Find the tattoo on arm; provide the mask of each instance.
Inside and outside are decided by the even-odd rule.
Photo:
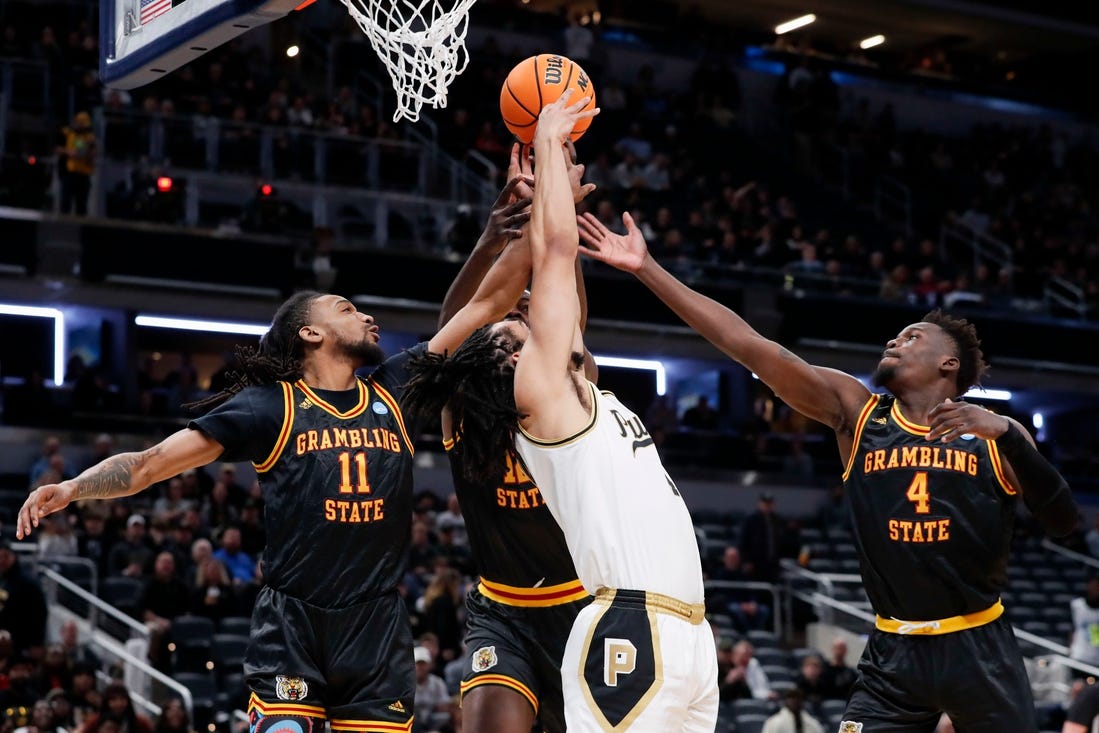
[[[128,495],[131,491],[132,474],[135,468],[160,450],[156,447],[140,453],[127,453],[116,455],[89,469],[73,480],[76,485],[75,499],[93,498],[104,499]]]

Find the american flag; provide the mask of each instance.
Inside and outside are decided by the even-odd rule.
[[[141,0],[140,9],[140,23],[143,25],[171,9],[172,5],[172,0]]]

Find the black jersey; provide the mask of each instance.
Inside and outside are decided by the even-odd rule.
[[[843,477],[850,505],[855,541],[859,551],[863,581],[874,611],[881,617],[916,621],[935,620],[982,611],[996,603],[1007,579],[1006,572],[1015,511],[1015,492],[1005,478],[995,442],[965,435],[948,443],[926,440],[927,427],[912,423],[901,414],[892,395],[873,395],[864,407],[857,424],[851,458]]]
[[[474,561],[481,579],[481,592],[492,600],[513,605],[531,605],[546,606],[573,601],[588,596],[579,581],[562,532],[545,503],[537,486],[516,454],[509,450],[506,459],[506,471],[499,484],[475,485],[463,477],[461,469],[462,446],[460,441],[445,440],[444,444],[450,460],[455,491],[462,509]]]
[[[359,379],[355,388],[343,392],[309,388],[303,381],[250,387],[206,415],[191,422],[189,426],[204,431],[224,446],[223,460],[252,460],[264,491],[267,540],[263,560],[264,583],[283,593],[322,608],[342,608],[394,590],[403,574],[411,524],[413,444],[397,400],[408,377],[405,367],[410,354],[423,350],[420,346],[384,361],[368,379]]]

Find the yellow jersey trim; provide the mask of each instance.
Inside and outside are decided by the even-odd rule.
[[[850,474],[853,467],[864,426],[870,414],[880,401],[882,395],[878,394],[871,394],[861,411],[858,419],[856,423],[851,452],[841,480],[846,481]]]
[[[1005,493],[1011,496],[1015,496],[1018,492],[1009,482],[1006,476],[1003,465],[1003,459],[998,450],[998,446],[994,440],[988,440],[987,443],[989,455],[995,477]]]
[[[875,623],[877,629],[885,632],[903,635],[941,635],[978,627],[989,623],[1000,617],[1004,612],[1004,607],[1001,600],[997,602],[988,608],[974,613],[927,621],[906,621],[892,618],[888,619],[878,616]]]
[[[249,698],[248,709],[256,709],[265,716],[278,714],[295,715],[325,719],[327,714],[323,707],[297,703],[267,703],[262,700],[253,692]]]
[[[565,446],[581,438],[593,429],[597,421],[598,415],[598,403],[595,396],[596,386],[589,381],[587,382],[591,396],[592,402],[591,415],[588,424],[576,433],[560,440],[549,441],[536,438],[529,433],[521,425],[517,426],[521,434],[534,445],[544,448],[555,448]]]
[[[930,426],[920,425],[904,417],[899,408],[899,403],[895,400],[890,411],[895,422],[905,431],[918,436],[926,436],[930,430]]]
[[[397,421],[406,445],[413,456],[415,453],[415,448],[412,442],[409,438],[403,418],[403,414],[397,402],[387,390],[377,383],[372,381],[371,383],[376,391],[380,399],[387,405],[394,415]]]
[[[293,422],[294,410],[294,402],[291,384],[287,382],[279,382],[283,392],[284,403],[283,422],[277,439],[271,452],[262,463],[252,463],[257,473],[264,473],[270,470],[281,454],[287,444]]]
[[[589,594],[578,580],[555,585],[535,588],[511,586],[486,580],[482,578],[478,585],[478,590],[487,598],[503,605],[525,607],[545,607],[562,605],[586,598]]]
[[[645,591],[645,605],[647,610],[660,613],[676,616],[694,625],[700,625],[705,619],[705,603],[691,604],[673,597],[650,591]],[[616,589],[600,588],[595,595],[595,603],[607,606],[612,605],[617,593]]]
[[[405,723],[396,723],[389,721],[342,719],[333,719],[329,721],[331,730],[346,731],[356,731],[362,733],[408,733],[412,728],[414,717],[410,717]]]
[[[537,716],[539,709],[538,700],[530,688],[514,678],[499,674],[490,674],[488,675],[480,675],[467,682],[460,683],[460,696],[463,697],[474,688],[487,685],[495,685],[510,688],[525,697]]]
[[[336,407],[319,397],[304,381],[299,379],[294,385],[301,389],[312,402],[334,416],[343,419],[356,417],[364,412],[369,402],[368,390],[364,381],[360,379],[356,379],[357,386],[359,391],[359,399],[355,406],[344,412],[339,411]]]

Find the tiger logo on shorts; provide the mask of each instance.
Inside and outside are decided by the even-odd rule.
[[[299,701],[304,699],[308,694],[308,685],[303,678],[297,677],[278,675],[275,680],[276,684],[276,694],[278,698],[282,700]]]
[[[498,658],[495,651],[495,645],[481,648],[475,651],[472,657],[472,670],[475,672],[483,672],[495,666],[498,662]]]
[[[863,723],[850,721],[842,721],[840,724],[838,733],[861,733],[863,729]]]

